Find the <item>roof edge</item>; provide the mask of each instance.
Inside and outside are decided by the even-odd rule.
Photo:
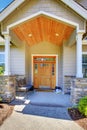
[[[2,21],[11,13],[20,5],[26,0],[16,0],[14,1],[4,10],[0,13],[0,23]]]
[[[72,0],[59,0],[68,6],[81,16],[85,19],[87,20],[87,10],[86,10],[78,4]],[[14,1],[4,10],[0,13],[0,23],[2,21],[11,13],[20,5],[26,0],[16,0]],[[13,6],[13,7],[12,8],[12,6]]]
[[[85,19],[87,20],[87,10],[86,10],[78,4],[72,0],[59,0],[68,6],[81,16]]]

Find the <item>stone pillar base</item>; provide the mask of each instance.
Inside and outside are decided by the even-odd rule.
[[[10,102],[14,99],[15,99],[16,86],[15,77],[13,76],[0,76],[0,98],[2,102]]]
[[[64,93],[66,94],[70,94],[71,92],[71,81],[76,77],[74,76],[64,76]]]
[[[81,98],[85,96],[87,96],[87,78],[77,78],[73,80],[71,86],[71,100],[74,105],[78,103],[80,99]]]

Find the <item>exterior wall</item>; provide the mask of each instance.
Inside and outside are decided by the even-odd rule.
[[[87,96],[87,78],[79,78],[72,80],[71,91],[71,100],[74,105],[78,103],[79,99],[85,96]]]
[[[40,11],[44,11],[51,14],[61,17],[79,24],[81,30],[82,29],[83,31],[84,27],[84,19],[77,14],[71,9],[67,6],[62,3],[62,2],[54,0],[36,0],[30,1],[32,0],[27,0],[12,13],[5,19],[2,22],[2,31],[6,31],[7,24],[8,25],[9,25],[20,20]]]
[[[71,86],[72,78],[73,80],[76,76],[76,45],[75,45],[71,47],[67,46],[67,42],[65,45],[64,43],[63,52],[63,67],[64,81],[63,79],[64,83],[64,93],[71,93]],[[87,45],[83,45],[82,47],[82,51],[85,52],[87,52]]]
[[[63,79],[64,77],[63,82],[64,86],[63,84],[63,89],[64,93],[70,93],[71,91],[71,81],[76,75],[76,45],[70,46],[72,47],[67,46],[67,43],[64,43],[63,46]]]
[[[59,83],[59,87],[62,87],[63,90],[63,46],[60,46],[60,54],[58,58],[59,58],[58,63],[59,61],[58,68],[59,66],[58,71],[58,77]]]
[[[13,45],[16,45],[18,47],[23,46],[23,43],[17,36],[13,31],[10,31],[10,34],[9,34],[11,38],[11,42],[15,44]]]
[[[57,54],[58,56],[58,64],[59,62],[58,67],[58,75],[59,79],[58,77],[59,82],[58,80],[59,84],[57,85],[61,86],[62,84],[61,85],[62,81],[62,76],[63,78],[62,71],[62,61],[61,56],[62,58],[61,53],[61,47],[60,47],[48,42],[41,42],[43,43],[39,43],[35,45],[33,45],[33,46],[29,48],[29,54],[28,58],[29,66],[29,81],[32,85],[31,80],[32,69],[31,71],[32,65],[32,54]]]
[[[86,10],[87,8],[87,0],[73,0],[75,1],[84,7],[85,7]]]
[[[29,69],[30,60],[29,51],[29,47],[26,43],[25,46],[25,74],[26,80],[28,83],[30,78],[29,77],[30,70]]]
[[[13,76],[0,76],[0,98],[1,98],[3,102],[8,102],[12,101],[15,97],[16,83],[15,77]]]
[[[71,83],[74,78],[75,80],[75,76],[64,76],[64,93],[67,94],[71,94]]]
[[[10,60],[10,62],[11,74],[14,75],[14,74],[17,75],[25,75],[25,50],[24,46],[23,46],[19,48],[15,47],[16,46],[11,46]]]
[[[83,45],[82,47],[82,51],[85,52],[87,52],[87,45]]]
[[[0,48],[0,52],[4,52],[4,46],[1,45]]]
[[[76,74],[76,45],[74,45],[71,47],[67,46],[67,43],[65,43],[63,47],[63,72],[64,76],[75,76]]]

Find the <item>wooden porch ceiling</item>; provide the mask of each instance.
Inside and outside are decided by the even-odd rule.
[[[12,29],[12,30],[18,37],[20,39],[23,41],[24,41],[30,45],[28,46],[31,46],[35,44],[43,41],[47,41],[57,45],[62,45],[63,41],[63,40],[67,40],[70,36],[74,30],[75,28],[70,26],[67,24],[63,23],[59,21],[57,21],[53,19],[43,16],[38,16],[38,17],[25,22],[13,28]]]

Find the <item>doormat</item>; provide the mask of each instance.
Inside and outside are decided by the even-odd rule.
[[[56,90],[45,88],[40,88],[38,89],[34,89],[38,92],[54,92]]]

